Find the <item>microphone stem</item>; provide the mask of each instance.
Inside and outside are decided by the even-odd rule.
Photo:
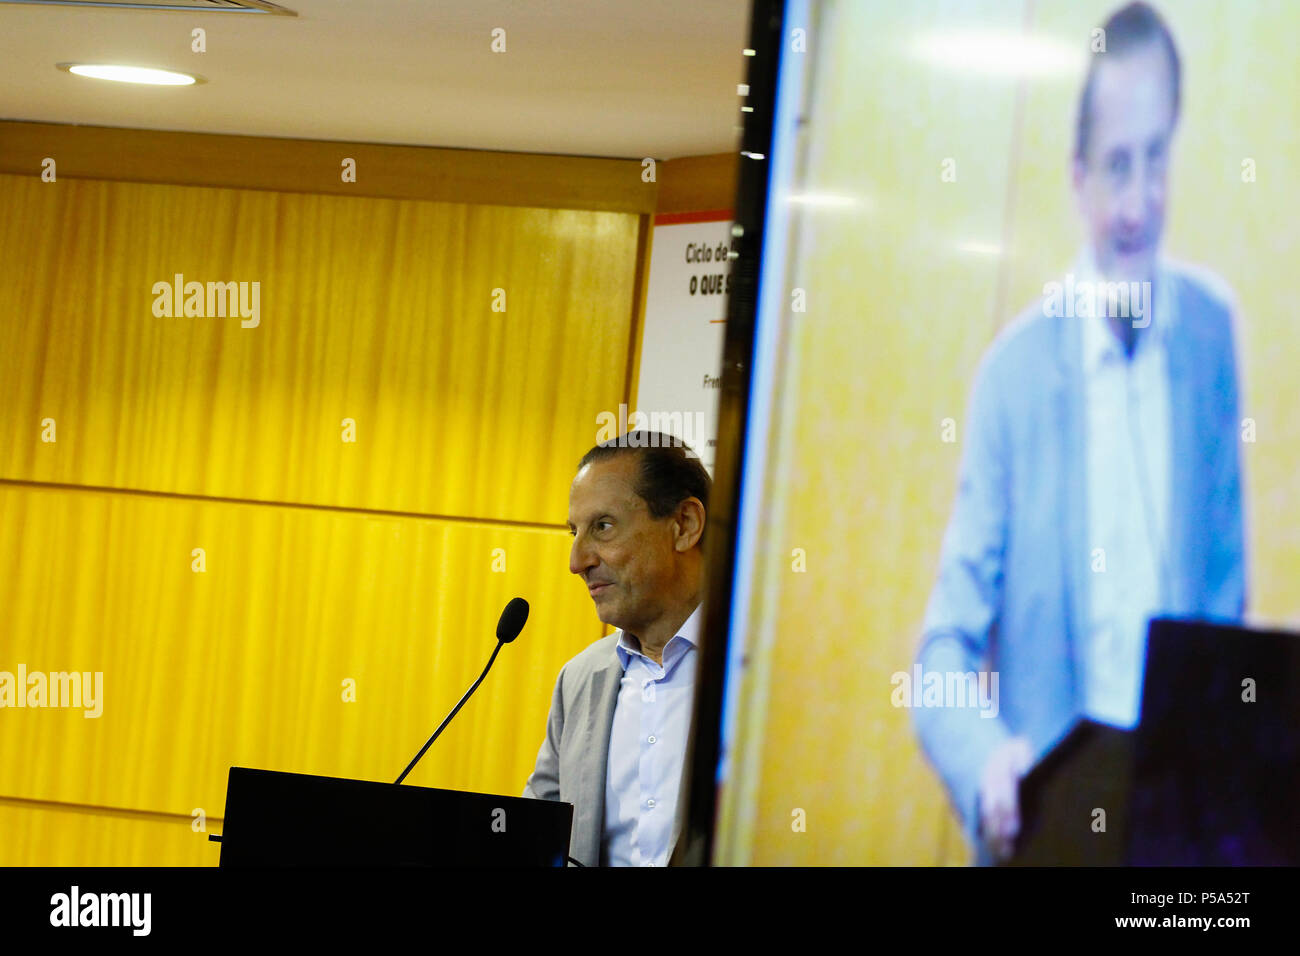
[[[493,664],[504,642],[499,641],[483,671],[439,726],[397,779],[394,784],[401,784],[429,748],[482,682]]]

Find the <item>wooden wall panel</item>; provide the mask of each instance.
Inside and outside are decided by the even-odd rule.
[[[574,461],[594,441],[597,414],[622,402],[633,326],[638,217],[629,214],[516,208],[80,181],[44,183],[33,177],[0,176],[0,261],[21,264],[0,292],[0,478],[557,524],[561,523]],[[176,274],[195,281],[260,283],[260,325],[245,329],[238,318],[154,316],[154,282],[170,283]],[[57,443],[41,442],[45,418],[56,420]],[[343,419],[356,422],[356,443],[341,441]]]
[[[583,588],[567,571],[566,498],[575,460],[595,441],[597,413],[627,399],[653,193],[633,200],[611,188],[606,167],[571,196],[560,182],[530,207],[506,179],[514,169],[534,191],[544,179],[587,175],[560,156],[467,170],[467,200],[501,199],[500,205],[343,195],[318,195],[308,173],[294,192],[279,173],[239,181],[246,189],[84,179],[92,171],[126,180],[175,179],[177,164],[160,152],[150,176],[139,131],[110,131],[129,156],[100,158],[93,169],[63,164],[58,182],[0,173],[0,260],[8,263],[0,298],[0,669],[103,672],[103,716],[86,719],[79,710],[4,709],[0,724],[0,864],[216,864],[216,853],[187,824],[194,806],[219,818],[230,764],[392,780],[485,664],[500,607],[516,594],[532,602],[532,620],[519,641],[503,651],[490,678],[410,778],[411,783],[518,794],[537,754],[555,677],[564,662],[604,632]],[[189,281],[259,282],[260,324],[242,329],[238,317],[157,317],[154,286],[179,272]],[[67,156],[95,157],[101,131],[60,131]],[[308,155],[282,144],[249,144],[249,167],[267,150]],[[355,419],[357,442],[341,441],[342,418]],[[206,572],[191,570],[193,548],[205,548]],[[342,680],[356,680],[356,703],[342,701]],[[42,442],[45,418],[54,419],[57,441]],[[375,159],[410,163],[385,149]]]
[[[308,140],[11,121],[0,121],[0,172],[38,176],[51,158],[60,179],[86,179],[270,190],[283,193],[309,193],[531,207],[649,213],[655,209],[657,184],[643,182],[641,158],[622,159]],[[343,181],[343,158],[355,160],[355,181]]]
[[[193,830],[191,816],[172,818],[76,807],[34,804],[0,799],[0,867],[29,866],[112,867],[123,866],[217,866],[221,845],[207,841],[207,835],[221,832],[219,821],[202,832]]]
[[[0,485],[0,606],[7,610],[0,670],[103,672],[102,714],[87,718],[83,709],[21,708],[0,710],[0,796],[189,815],[196,806],[221,815],[228,766],[239,765],[382,780],[395,778],[483,667],[493,647],[498,614],[511,596],[524,596],[533,608],[521,639],[503,650],[488,680],[409,778],[415,784],[508,793],[520,793],[541,741],[555,677],[564,662],[601,634],[584,587],[567,572],[569,537],[564,531],[116,493]],[[205,549],[205,572],[193,571],[194,548]],[[344,701],[345,680],[355,681],[355,702]]]

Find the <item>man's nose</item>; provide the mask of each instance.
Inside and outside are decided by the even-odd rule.
[[[587,543],[582,535],[576,535],[571,548],[569,569],[571,573],[580,575],[598,563],[595,559],[594,553]]]
[[[1149,163],[1143,162],[1138,164],[1136,174],[1130,177],[1121,195],[1120,212],[1126,225],[1134,228],[1139,227],[1146,221],[1149,203],[1153,190],[1158,186],[1154,171]]]
[[[1146,203],[1146,194],[1145,183],[1141,177],[1133,177],[1122,193],[1120,205],[1120,213],[1122,220],[1127,227],[1139,227],[1144,220]]]

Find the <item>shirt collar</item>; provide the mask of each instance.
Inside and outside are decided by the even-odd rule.
[[[694,647],[698,647],[699,632],[702,621],[702,601],[678,630],[677,635],[667,643],[671,644],[673,639],[680,638]],[[633,642],[624,631],[620,629],[616,650],[622,669],[626,670],[633,654],[646,658],[639,648],[639,641]],[[664,646],[665,654],[669,645]]]
[[[1153,302],[1146,303],[1150,317],[1150,325],[1140,331],[1138,349],[1162,344],[1174,319],[1169,271],[1162,259],[1157,258],[1152,291]],[[1080,316],[1083,329],[1083,367],[1086,372],[1094,371],[1107,359],[1124,357],[1123,349],[1101,309],[1096,314]],[[1075,262],[1074,271],[1076,289],[1082,283],[1094,283],[1094,288],[1105,280],[1097,266],[1092,249],[1085,245]]]

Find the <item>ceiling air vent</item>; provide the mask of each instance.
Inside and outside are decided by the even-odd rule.
[[[263,0],[0,0],[0,3],[72,7],[113,8],[158,11],[180,11],[210,13],[239,13],[296,16],[295,12]]]

